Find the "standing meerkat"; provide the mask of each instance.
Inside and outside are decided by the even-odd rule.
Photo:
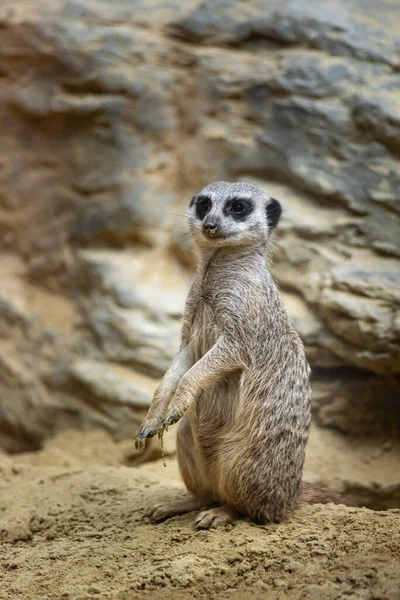
[[[200,511],[195,521],[198,528],[209,528],[245,516],[262,523],[279,521],[295,508],[299,499],[305,451],[310,425],[310,370],[302,343],[289,319],[268,266],[272,235],[281,215],[280,203],[248,183],[215,182],[207,186],[193,198],[188,209],[188,222],[199,257],[198,270],[189,292],[184,316],[180,349],[156,391],[146,418],[137,436],[137,447],[143,446],[146,440],[180,420],[177,436],[177,455],[182,478],[192,497],[180,501],[158,505],[146,514],[156,521],[191,511]]]

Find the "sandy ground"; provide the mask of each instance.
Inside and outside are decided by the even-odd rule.
[[[155,502],[181,497],[185,491],[177,476],[176,462],[169,458],[166,470],[159,461],[133,469],[120,465],[130,453],[127,444],[116,445],[102,432],[86,434],[67,432],[51,442],[39,453],[0,458],[0,600],[127,600],[139,598],[247,598],[332,600],[348,598],[371,600],[400,600],[400,510],[376,511],[332,505],[303,506],[287,523],[262,527],[245,522],[220,530],[196,532],[193,527],[193,515],[178,517],[159,525],[150,524],[143,519],[144,509]],[[308,472],[317,478],[318,456],[322,456],[317,433],[310,442],[319,452],[312,451],[308,463]],[[339,468],[340,456],[331,449],[333,467],[329,467],[343,484],[352,466]],[[388,448],[375,451],[375,462],[388,455]],[[365,483],[367,476],[362,462],[357,478]],[[388,481],[393,473],[382,475]]]

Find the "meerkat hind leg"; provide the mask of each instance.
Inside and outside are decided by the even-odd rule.
[[[207,505],[203,501],[197,498],[187,498],[182,500],[173,502],[164,503],[160,503],[150,508],[145,514],[145,516],[150,518],[154,522],[160,522],[169,518],[180,515],[199,510],[205,507]]]
[[[195,527],[198,529],[206,529],[215,528],[220,525],[225,525],[240,519],[240,513],[235,508],[228,505],[223,505],[201,511],[195,519]]]

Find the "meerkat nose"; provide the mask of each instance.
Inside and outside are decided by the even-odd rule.
[[[203,225],[203,229],[206,234],[211,236],[216,234],[218,231],[220,227],[219,227],[218,223],[212,222],[211,223],[207,223]]]

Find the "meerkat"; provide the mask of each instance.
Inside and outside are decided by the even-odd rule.
[[[244,516],[258,523],[279,522],[295,509],[299,501],[305,452],[311,422],[310,401],[310,369],[302,342],[290,321],[268,268],[273,234],[283,212],[279,202],[248,183],[215,182],[207,186],[193,198],[186,214],[198,257],[198,270],[188,294],[184,316],[180,349],[156,391],[147,415],[136,439],[137,447],[143,447],[146,439],[162,432],[170,425],[180,421],[177,436],[177,456],[182,477],[191,496],[181,501],[161,504],[150,509],[146,515],[156,521],[198,510],[195,523],[198,528],[207,528],[231,522]]]

